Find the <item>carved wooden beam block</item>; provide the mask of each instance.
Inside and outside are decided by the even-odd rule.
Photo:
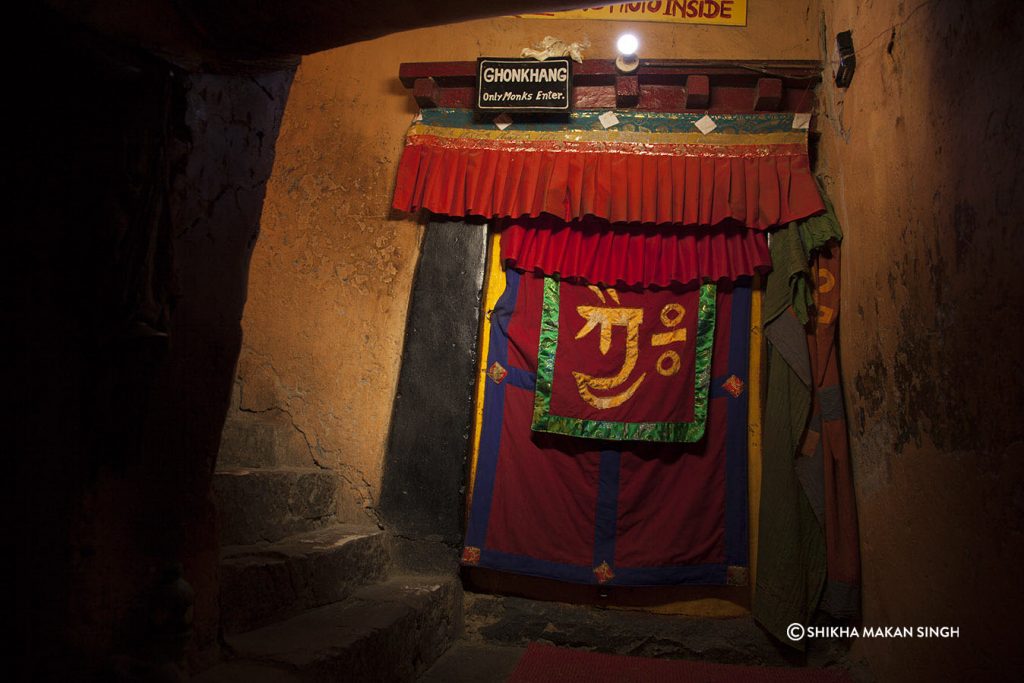
[[[704,75],[689,75],[686,79],[685,89],[686,93],[686,98],[685,107],[688,109],[704,109],[708,108],[710,101],[710,85],[708,76]]]
[[[438,86],[433,78],[429,77],[425,78],[416,78],[413,85],[413,95],[415,100],[420,108],[434,108],[439,106],[439,99],[440,101]]]
[[[782,102],[783,90],[782,80],[777,78],[760,78],[757,82],[755,90],[754,107],[754,111],[778,111]]]
[[[615,79],[616,108],[629,108],[636,107],[639,101],[640,95],[638,76],[634,75],[618,75]]]

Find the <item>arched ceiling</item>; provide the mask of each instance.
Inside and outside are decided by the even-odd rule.
[[[228,59],[257,60],[287,59],[403,30],[489,16],[592,6],[593,2],[566,0],[382,0],[375,2],[354,2],[347,0],[155,0],[143,3],[125,0],[47,0],[47,4],[68,19],[125,42],[138,45],[186,63]]]

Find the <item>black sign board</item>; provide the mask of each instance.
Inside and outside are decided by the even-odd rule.
[[[477,109],[485,111],[550,112],[566,112],[571,111],[572,79],[570,58],[552,58],[541,61],[530,59],[479,58],[477,72]]]

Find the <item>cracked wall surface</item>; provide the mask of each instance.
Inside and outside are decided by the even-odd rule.
[[[827,83],[821,94],[822,165],[846,235],[843,244],[842,360],[862,535],[865,625],[948,625],[962,628],[959,640],[864,640],[858,643],[879,680],[1002,680],[1024,666],[1014,655],[1015,626],[1022,607],[1017,569],[1021,564],[1024,499],[1022,484],[1024,369],[1019,352],[1024,299],[1018,280],[1022,202],[1022,104],[1016,90],[1024,79],[1024,63],[1016,49],[1024,35],[1024,16],[1015,2],[894,1],[825,0],[823,34],[831,54],[835,33],[852,28],[858,63],[851,87],[845,91]]]
[[[238,423],[270,420],[295,433],[289,464],[334,469],[344,479],[339,494],[339,520],[374,524],[390,417],[400,362],[406,315],[422,230],[411,218],[393,215],[389,208],[394,177],[406,129],[416,111],[413,100],[397,79],[400,62],[470,60],[485,55],[514,55],[551,33],[572,42],[587,37],[594,44],[586,56],[608,57],[624,24],[596,21],[543,21],[500,18],[405,32],[308,56],[301,63],[287,106],[263,213],[260,237],[253,258],[235,400],[229,419]],[[774,4],[752,4],[747,28],[638,24],[643,57],[813,59],[818,57],[817,14],[808,0]]]

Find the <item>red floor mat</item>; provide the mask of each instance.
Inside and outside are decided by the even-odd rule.
[[[506,683],[661,683],[851,683],[851,679],[842,672],[816,669],[796,669],[772,667],[737,666],[682,660],[669,660],[610,655],[536,644],[531,644]]]

